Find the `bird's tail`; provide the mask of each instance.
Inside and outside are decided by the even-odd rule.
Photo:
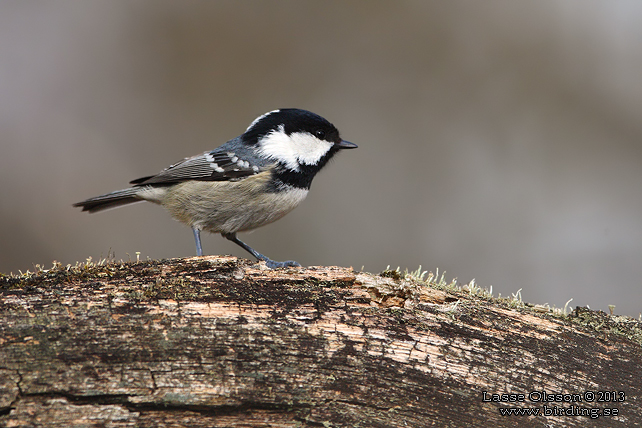
[[[137,194],[142,189],[135,187],[113,192],[87,199],[87,200],[73,204],[74,207],[82,207],[82,211],[86,211],[92,213],[114,208],[133,203],[145,201],[137,196]]]

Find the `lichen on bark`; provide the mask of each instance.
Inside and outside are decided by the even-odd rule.
[[[436,426],[634,426],[642,409],[638,368],[642,363],[638,323],[578,308],[571,316],[563,317],[449,287],[441,287],[403,275],[376,275],[335,267],[296,268],[272,271],[259,264],[230,257],[204,257],[185,259],[61,267],[16,278],[0,278],[0,426],[57,426],[74,423],[84,426],[305,426],[422,427],[432,424]],[[482,400],[482,392],[497,393],[543,391],[556,393],[589,391],[626,391],[626,400],[614,403],[580,403],[584,406],[619,408],[619,415],[595,419],[563,416],[502,417],[499,409],[507,404]]]

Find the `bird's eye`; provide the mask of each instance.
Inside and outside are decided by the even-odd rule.
[[[321,129],[320,129],[315,132],[316,137],[320,139],[324,139],[326,135],[325,131]]]

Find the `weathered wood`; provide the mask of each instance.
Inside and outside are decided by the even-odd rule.
[[[569,318],[524,307],[512,308],[509,301],[492,299],[453,288],[444,290],[391,273],[386,278],[342,268],[317,268],[270,271],[260,265],[230,257],[205,257],[169,261],[91,265],[68,269],[60,267],[32,276],[0,279],[0,426],[162,427],[167,426],[256,427],[349,426],[373,427],[480,426],[508,427],[585,426],[624,427],[639,426],[642,413],[642,328],[637,321],[578,308]],[[550,409],[618,409],[618,416],[542,416],[546,406]],[[581,402],[533,402],[531,392],[553,394],[581,394]],[[484,390],[487,398],[503,393],[525,394],[524,402],[502,403],[484,401]],[[501,416],[500,408],[538,408],[541,416]],[[586,402],[586,392],[616,391],[615,402]]]

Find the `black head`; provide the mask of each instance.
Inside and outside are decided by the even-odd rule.
[[[288,108],[271,111],[259,117],[252,122],[246,131],[243,136],[246,141],[251,142],[256,142],[262,137],[272,132],[280,131],[281,126],[284,133],[290,135],[297,132],[301,133],[305,132],[313,135],[319,139],[338,144],[341,140],[337,128],[323,117],[309,111],[301,109]]]
[[[256,145],[259,153],[268,158],[278,162],[280,170],[291,178],[287,181],[298,181],[297,187],[308,187],[313,177],[328,161],[338,150],[358,147],[353,144],[342,140],[336,127],[324,118],[314,113],[300,109],[280,109],[262,115],[252,122],[246,131],[241,137],[246,144]]]

